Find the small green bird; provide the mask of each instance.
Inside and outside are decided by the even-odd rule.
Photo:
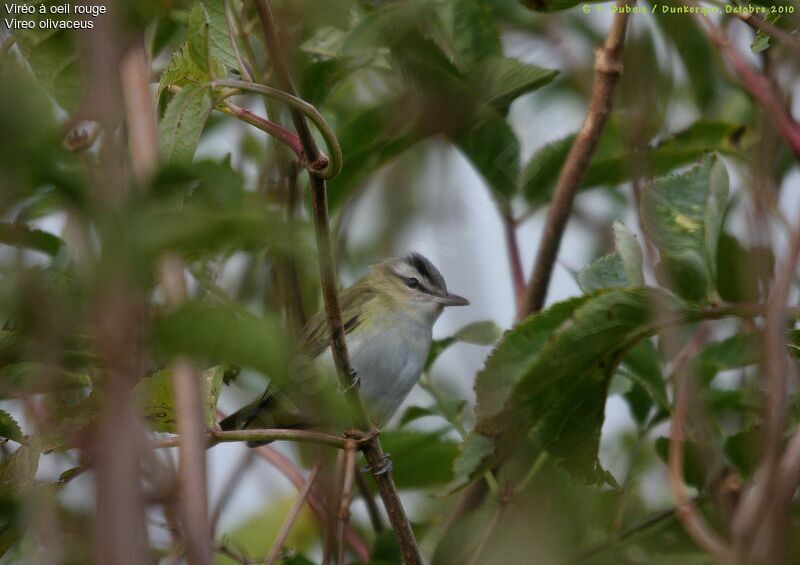
[[[470,304],[467,299],[448,292],[444,277],[430,261],[418,253],[412,253],[404,257],[390,258],[372,266],[368,274],[341,293],[342,316],[349,353],[357,374],[361,396],[374,423],[380,427],[388,420],[417,382],[424,368],[432,342],[432,327],[446,306],[461,306]],[[311,318],[305,328],[301,344],[301,355],[290,367],[287,383],[280,388],[271,384],[260,398],[219,422],[223,430],[254,428],[325,428],[337,424],[347,425],[342,419],[342,394],[336,394],[336,380],[325,311],[319,311]]]

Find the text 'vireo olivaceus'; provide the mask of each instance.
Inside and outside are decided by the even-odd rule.
[[[391,416],[419,379],[424,368],[432,342],[432,327],[446,306],[461,306],[470,304],[465,298],[448,292],[444,278],[429,260],[416,252],[403,257],[388,259],[372,266],[368,274],[341,293],[342,316],[349,353],[359,381],[361,396],[373,422],[380,426]],[[342,418],[341,394],[336,394],[335,373],[325,312],[321,310],[310,319],[304,330],[301,345],[301,354],[290,367],[288,378],[280,387],[271,384],[260,398],[220,422],[222,429],[269,428],[323,428],[346,423]]]

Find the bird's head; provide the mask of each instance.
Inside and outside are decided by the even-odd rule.
[[[445,280],[437,268],[426,258],[418,253],[411,253],[402,257],[389,258],[373,266],[370,276],[374,281],[377,288],[411,311],[419,311],[437,317],[445,306],[462,306],[470,304],[468,300],[460,296],[448,292]]]

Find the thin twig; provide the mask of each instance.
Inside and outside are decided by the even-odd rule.
[[[355,372],[352,366],[346,344],[338,293],[336,272],[331,241],[325,178],[309,170],[320,275],[333,357],[341,383],[354,410],[356,423],[359,428],[368,432],[369,439],[360,447],[371,469],[397,539],[404,562],[408,564],[422,564],[421,559],[412,528],[403,507],[384,454],[355,384]],[[254,0],[273,67],[282,88],[294,97],[296,92],[280,48],[277,32],[269,2],[265,0]],[[316,162],[320,154],[309,128],[304,114],[296,106],[291,106],[292,118],[303,145],[306,156],[311,163]]]
[[[158,165],[158,139],[155,108],[150,91],[149,76],[149,66],[143,38],[134,42],[121,61],[120,74],[122,94],[127,119],[126,123],[132,171],[138,185],[146,185],[155,173]]]
[[[253,81],[252,75],[242,57],[238,47],[237,38],[241,36],[234,20],[233,11],[228,0],[224,0],[224,11],[232,48],[238,65],[241,76],[246,80]]]
[[[340,499],[340,506],[337,515],[337,542],[338,554],[337,561],[338,565],[346,565],[346,552],[345,535],[350,517],[350,506],[352,498],[352,488],[356,467],[357,444],[351,439],[345,447],[343,462],[343,480]]]
[[[517,223],[513,215],[510,205],[506,204],[501,211],[501,219],[503,223],[504,231],[514,293],[515,301],[515,307],[516,316],[518,320],[524,317],[521,308],[522,301],[525,291],[525,278],[522,265],[518,239],[517,234]]]
[[[276,562],[279,557],[284,544],[310,492],[320,468],[317,466],[312,469],[303,487],[299,493],[282,526],[267,556],[264,561],[265,565],[270,565]]]
[[[274,449],[266,445],[254,449],[257,455],[267,461],[285,476],[298,490],[302,489],[305,483],[304,477],[291,461]],[[348,527],[347,534],[347,541],[353,551],[361,561],[367,561],[369,557],[370,551],[369,547],[356,531]],[[309,505],[315,515],[320,522],[323,522],[325,515],[325,511],[322,504],[312,493],[307,497]]]
[[[721,560],[727,553],[727,545],[709,526],[698,510],[693,500],[687,495],[684,485],[684,429],[686,422],[688,407],[688,376],[686,371],[689,360],[695,356],[707,338],[709,325],[703,324],[676,359],[674,372],[677,390],[675,404],[671,420],[668,457],[669,485],[676,503],[676,514],[683,524],[684,528],[696,543]]]
[[[560,174],[548,212],[533,271],[522,304],[521,313],[525,316],[538,311],[543,307],[563,234],[571,212],[573,200],[588,167],[612,109],[614,92],[622,71],[622,55],[629,16],[623,9],[633,2],[626,0],[616,0],[617,10],[603,47],[596,49],[593,88],[586,117],[574,141]]]

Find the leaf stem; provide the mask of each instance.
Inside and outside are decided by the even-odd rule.
[[[294,502],[292,507],[287,515],[275,540],[267,556],[264,561],[265,565],[270,565],[276,562],[280,555],[281,550],[300,512],[308,497],[320,468],[316,466],[311,471],[302,488]]]
[[[331,155],[330,158],[316,151],[313,157],[309,154],[306,158],[301,160],[301,164],[311,172],[326,180],[333,178],[338,175],[342,167],[342,155],[339,143],[331,127],[314,106],[295,96],[279,89],[264,85],[245,81],[225,80],[218,80],[210,82],[211,86],[232,88],[255,93],[284,102],[294,111],[298,112],[313,122],[322,136]]]

